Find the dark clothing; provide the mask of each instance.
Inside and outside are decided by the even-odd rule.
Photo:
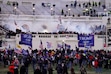
[[[75,74],[74,69],[75,68],[71,68],[71,74]]]
[[[24,63],[25,67],[28,67],[30,63],[30,59],[28,58],[27,57]]]
[[[5,54],[3,57],[4,67],[6,67],[7,63],[7,56]]]
[[[81,67],[80,70],[81,74],[87,74],[86,69],[83,67]]]
[[[101,68],[103,64],[103,62],[104,61],[100,60],[98,62],[98,67]]]
[[[33,70],[35,70],[35,66],[37,61],[36,62],[36,58],[32,58],[32,64]]]
[[[62,68],[61,64],[58,64],[56,68],[57,72],[57,74],[62,74]]]
[[[47,74],[47,70],[46,66],[42,66],[42,74]]]
[[[41,74],[43,73],[39,70],[41,69],[36,69],[34,72],[34,74]]]
[[[21,66],[20,70],[20,74],[25,74],[26,72],[26,70],[25,66]]]
[[[26,70],[26,74],[28,74],[28,67],[30,63],[31,62],[29,57],[27,57],[24,63]]]
[[[12,73],[8,71],[7,74],[12,74]]]
[[[65,64],[62,68],[62,74],[68,74],[68,70],[66,65]]]
[[[15,69],[14,70],[14,74],[18,74],[18,68],[17,68]]]
[[[105,63],[104,68],[108,69],[108,59],[105,59]]]
[[[48,70],[48,74],[53,74],[53,70],[52,67],[49,67]]]

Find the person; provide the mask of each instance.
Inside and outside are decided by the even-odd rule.
[[[51,63],[48,68],[48,74],[53,74],[53,69],[51,65]]]
[[[25,60],[24,65],[26,69],[26,74],[28,74],[28,69],[30,62],[30,60],[29,55]]]
[[[72,72],[69,74],[75,74],[74,68],[72,66],[70,70]]]
[[[102,72],[103,61],[101,57],[99,60],[98,58],[98,64],[99,74],[103,73]]]
[[[61,63],[58,63],[56,68],[57,72],[57,74],[62,74],[62,67]]]
[[[47,68],[45,64],[43,64],[42,67],[42,74],[47,74]]]
[[[75,1],[74,4],[74,9],[77,5],[77,1]]]
[[[68,74],[68,70],[66,64],[64,63],[62,63],[62,74]]]
[[[32,66],[34,71],[35,69],[36,64],[37,60],[36,62],[36,57],[34,55],[32,58]]]
[[[62,8],[61,13],[61,15],[64,15],[64,10]]]
[[[96,56],[94,63],[94,65],[96,73],[100,72],[98,70],[98,58]]]
[[[109,59],[109,69],[111,69],[111,59]]]
[[[16,66],[14,69],[14,74],[18,74],[18,68]]]
[[[18,71],[19,63],[18,59],[15,55],[14,58],[13,63],[15,68],[14,69],[14,73],[17,74],[18,74]]]
[[[22,66],[20,68],[20,74],[26,74],[26,69],[23,63],[22,62]]]
[[[82,65],[80,68],[80,70],[81,74],[87,74],[87,72],[84,66]]]
[[[3,57],[4,67],[5,69],[7,62],[7,55],[4,53]]]
[[[8,74],[12,74],[9,70],[7,73]]]
[[[12,62],[11,65],[9,67],[9,72],[12,74],[14,74],[14,64]]]
[[[34,74],[42,74],[41,70],[40,69],[38,65],[34,72]]]

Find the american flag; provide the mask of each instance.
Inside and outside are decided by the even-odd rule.
[[[14,50],[14,52],[18,54],[22,54],[22,50],[17,49],[16,47]]]
[[[51,42],[47,42],[47,48],[51,48],[52,47],[52,43]]]
[[[28,55],[28,51],[24,49],[22,50],[22,54],[27,55]]]
[[[61,44],[57,44],[58,49],[59,48],[62,48],[64,46]]]
[[[41,39],[40,42],[39,48],[43,49],[43,44]]]

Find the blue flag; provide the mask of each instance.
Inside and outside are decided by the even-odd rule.
[[[52,46],[51,42],[47,42],[47,48],[51,48]]]

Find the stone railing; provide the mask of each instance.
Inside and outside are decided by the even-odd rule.
[[[5,19],[9,20],[8,17],[10,17],[10,20],[13,19],[17,18],[17,20],[24,20],[22,19],[27,20],[32,20],[43,19],[41,20],[46,19],[57,19],[58,20],[60,16],[56,15],[55,16],[45,15],[20,15],[6,14],[0,14],[1,18],[0,17],[1,20],[5,20]],[[94,17],[86,16],[82,16],[78,17],[78,16],[73,17],[71,16],[66,16],[68,17],[61,16],[61,19],[65,19],[76,20],[89,20],[87,21],[92,20],[98,21],[96,20],[101,21],[102,19],[102,17]]]

